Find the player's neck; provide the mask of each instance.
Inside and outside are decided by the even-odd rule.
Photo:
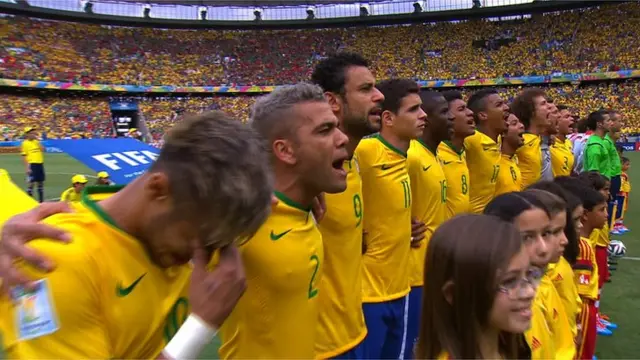
[[[479,131],[484,134],[490,138],[495,142],[497,142],[500,134],[499,132],[489,128],[483,125],[484,126],[480,126],[480,123],[478,127],[477,126],[477,131]]]
[[[454,134],[449,142],[450,144],[456,152],[460,152],[463,149],[464,145],[464,138],[462,137],[457,136]]]
[[[536,121],[532,121],[529,127],[526,131],[529,133],[536,135],[544,135],[546,131],[546,126],[541,125]]]
[[[311,207],[313,200],[318,194],[317,192],[306,189],[301,183],[300,178],[297,174],[290,172],[276,171],[275,181],[275,185],[274,187],[276,191],[282,194],[291,200],[305,207]]]
[[[390,131],[383,129],[380,132],[380,136],[388,143],[394,147],[406,153],[408,151],[410,143],[410,139],[402,139]]]
[[[362,136],[358,136],[347,134],[346,134],[348,138],[348,142],[345,147],[348,153],[350,159],[352,158],[359,143],[362,139],[363,138]]]
[[[584,223],[580,233],[581,237],[588,238],[590,237],[592,232],[593,232],[594,228],[593,226],[590,226]]]
[[[441,141],[437,139],[434,139],[429,133],[425,131],[420,139],[423,144],[434,154],[436,154],[437,149]]]
[[[596,135],[600,137],[601,138],[605,138],[607,131],[603,129],[596,129],[594,133]]]
[[[560,141],[564,143],[565,142],[567,138],[567,134],[564,134],[558,133],[556,136]]]
[[[507,143],[504,140],[502,143],[501,153],[510,157],[511,157],[515,154],[517,149],[511,146]]]
[[[144,241],[145,237],[139,225],[140,216],[137,206],[130,206],[139,202],[136,200],[144,191],[139,184],[142,184],[141,180],[142,176],[111,196],[99,202],[100,208],[114,221],[118,228],[135,238]]]

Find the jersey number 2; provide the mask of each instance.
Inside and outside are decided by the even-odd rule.
[[[313,263],[315,263],[313,272],[310,280],[308,292],[308,298],[310,299],[318,295],[318,290],[314,285],[318,270],[320,265],[320,261],[317,255],[312,255],[309,260]]]

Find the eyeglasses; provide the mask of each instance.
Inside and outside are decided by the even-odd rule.
[[[538,286],[543,275],[543,270],[539,268],[535,267],[531,267],[527,272],[524,278],[514,278],[503,281],[502,283],[498,285],[498,291],[507,295],[510,299],[514,299],[522,295],[522,294],[527,287],[530,286],[535,290]]]

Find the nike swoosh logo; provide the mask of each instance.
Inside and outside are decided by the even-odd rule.
[[[431,165],[427,167],[423,167],[422,169],[423,171],[427,171],[432,165]]]
[[[392,166],[391,165],[383,164],[381,167],[382,170],[386,170],[391,169]]]
[[[272,241],[276,241],[278,240],[287,234],[291,231],[293,230],[291,229],[290,229],[278,234],[277,234],[272,230],[270,234],[270,237]]]
[[[443,165],[447,165],[452,163],[454,161],[443,161]]]
[[[123,287],[121,281],[116,287],[116,293],[118,297],[125,297],[131,293],[142,279],[146,276],[146,273],[139,277],[129,286],[125,288]]]

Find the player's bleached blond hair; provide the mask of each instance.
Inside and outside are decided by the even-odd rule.
[[[271,198],[273,191],[273,177],[263,139],[256,131],[246,124],[231,118],[221,111],[212,111],[186,117],[175,125],[166,136],[164,145],[157,160],[149,171],[161,171],[169,177],[170,192],[175,202],[175,210],[178,216],[184,216],[200,225],[200,232],[204,246],[217,248],[245,240],[253,235],[269,215]]]

